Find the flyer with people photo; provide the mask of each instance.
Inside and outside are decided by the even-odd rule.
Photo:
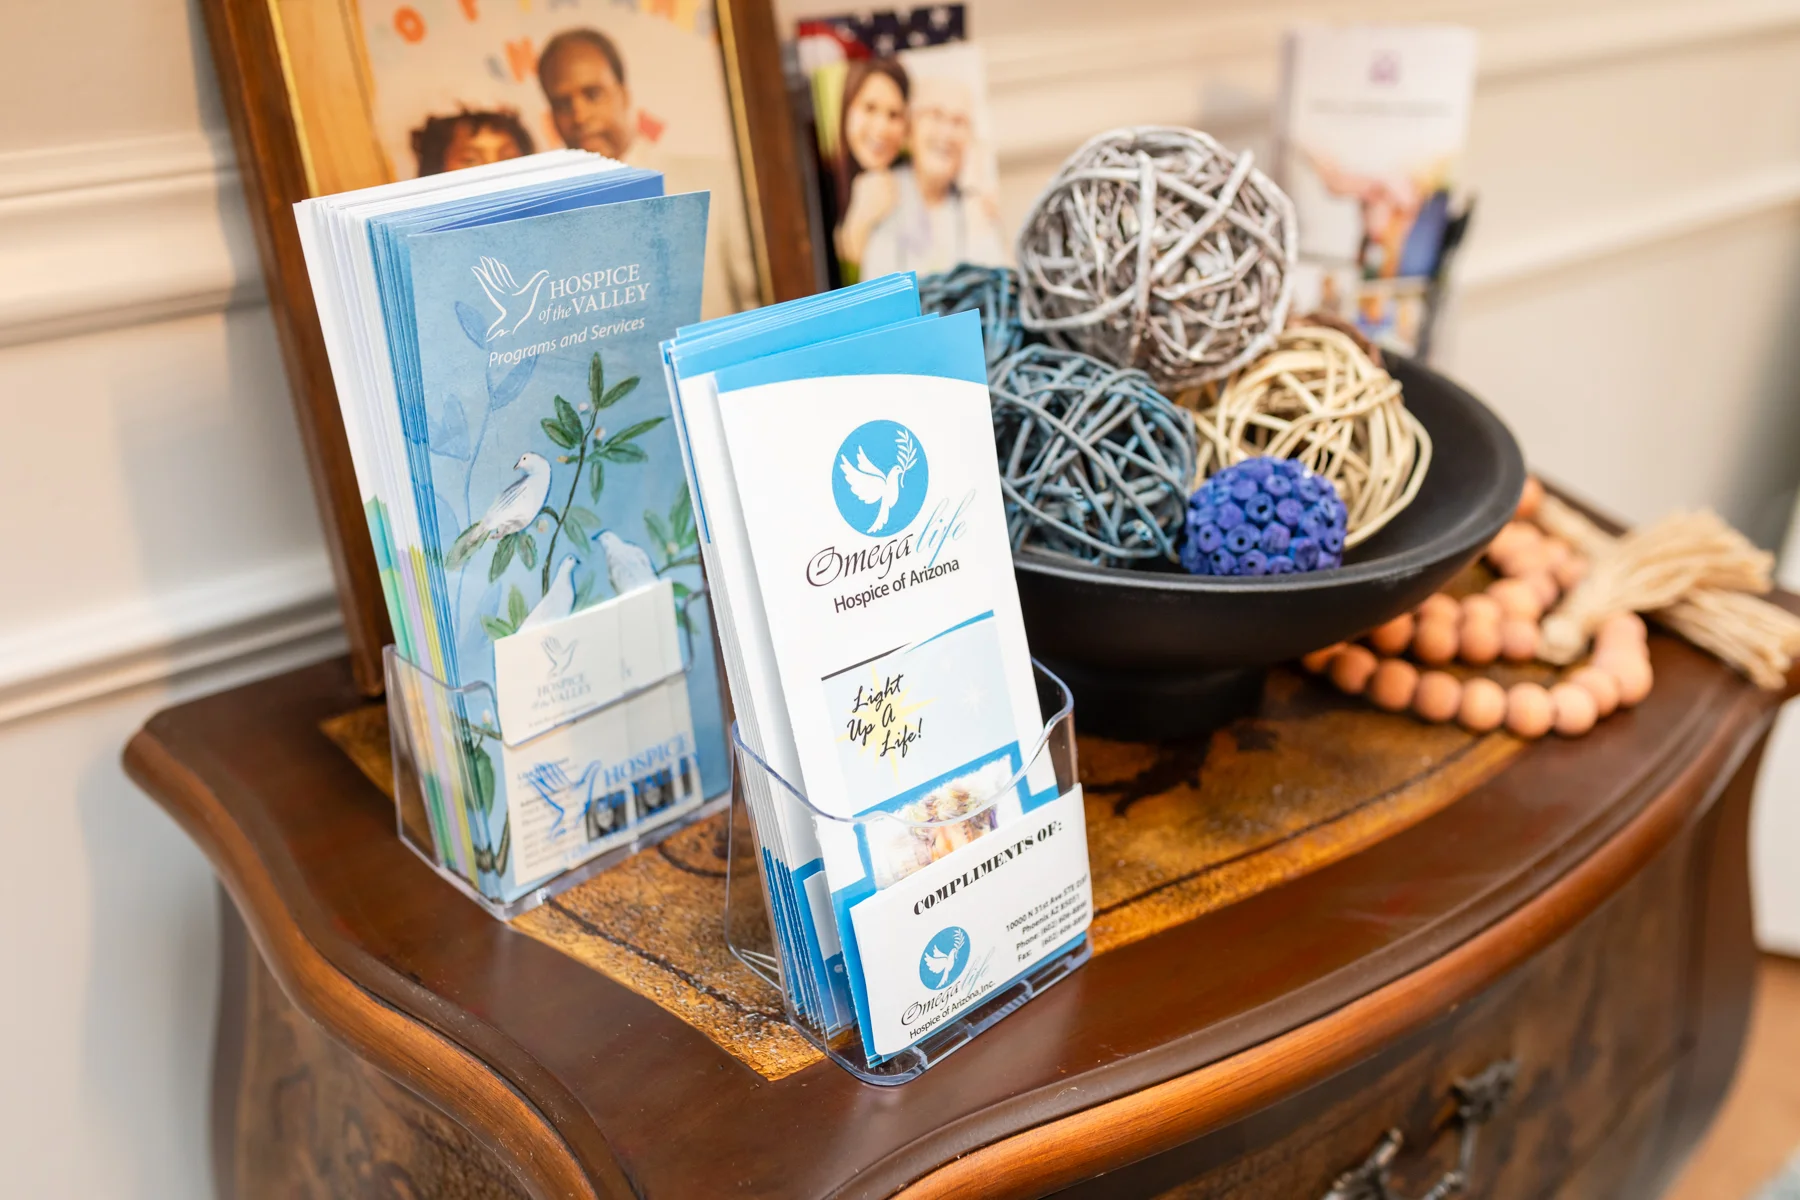
[[[964,9],[959,5],[803,21],[799,27],[798,54],[812,94],[822,212],[829,232],[833,281],[841,286],[896,271],[942,272],[964,262],[999,266],[1011,260],[997,206],[997,163],[986,95],[985,65],[980,48],[963,41]]]

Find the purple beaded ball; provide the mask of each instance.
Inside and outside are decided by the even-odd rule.
[[[1192,575],[1255,576],[1324,570],[1341,566],[1348,512],[1333,484],[1293,460],[1258,456],[1229,466],[1209,477],[1189,499],[1180,560]]]

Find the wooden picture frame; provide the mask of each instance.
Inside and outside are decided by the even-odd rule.
[[[357,686],[369,696],[382,691],[382,648],[391,638],[380,583],[292,209],[299,200],[388,182],[392,176],[375,128],[373,87],[356,0],[202,0],[202,7],[259,246],[268,292],[333,565]],[[714,11],[761,299],[765,304],[808,294],[818,287],[802,169],[796,153],[772,0],[715,0]]]

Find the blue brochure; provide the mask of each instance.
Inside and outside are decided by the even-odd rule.
[[[430,730],[467,769],[437,782],[431,815],[439,859],[486,894],[510,901],[552,876],[728,791],[731,775],[695,519],[664,378],[658,342],[699,315],[708,200],[704,194],[663,197],[661,176],[582,154],[554,154],[532,169],[483,169],[303,203],[299,218],[400,654],[446,689]]]

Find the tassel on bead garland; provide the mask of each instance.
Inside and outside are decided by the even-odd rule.
[[[1565,503],[1546,494],[1534,514],[1539,524],[1590,557],[1591,572],[1544,622],[1541,656],[1552,663],[1571,663],[1584,651],[1589,633],[1614,612],[1643,612],[1729,664],[1766,689],[1782,688],[1800,648],[1800,618],[1757,597],[1771,591],[1773,558],[1711,512],[1674,515],[1620,537],[1610,534]]]

